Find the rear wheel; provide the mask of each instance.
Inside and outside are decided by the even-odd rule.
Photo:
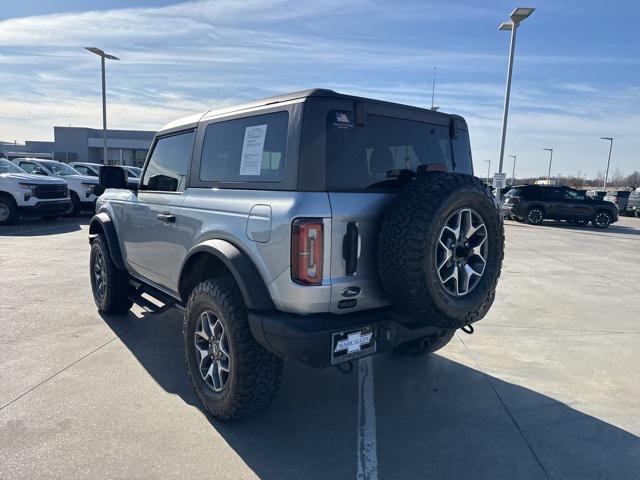
[[[0,196],[0,225],[10,225],[16,220],[18,216],[17,207],[12,197],[2,195],[4,196]]]
[[[279,388],[283,360],[266,350],[256,342],[249,329],[247,313],[240,291],[231,277],[221,277],[202,282],[195,287],[189,298],[184,318],[183,332],[187,369],[195,390],[206,410],[219,420],[225,420],[249,416],[267,407]]]
[[[539,225],[543,222],[544,218],[544,211],[539,207],[533,207],[529,209],[525,218],[526,222],[533,225]]]
[[[602,211],[597,213],[592,220],[592,225],[597,228],[602,229],[606,228],[610,225],[612,218],[608,212]]]

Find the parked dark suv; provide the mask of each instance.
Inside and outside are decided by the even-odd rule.
[[[536,225],[541,224],[545,219],[564,220],[581,226],[591,222],[595,228],[605,228],[618,220],[618,207],[613,203],[584,195],[580,191],[564,186],[556,187],[532,185],[516,186],[506,194],[503,209],[506,216],[521,221]]]

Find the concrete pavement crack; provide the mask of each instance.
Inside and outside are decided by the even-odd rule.
[[[115,340],[121,338],[128,333],[144,324],[147,320],[147,318],[143,318],[139,323],[130,327],[119,334],[114,336],[107,341],[82,356],[40,382],[0,407],[0,411],[11,405],[29,394],[38,388],[51,380],[57,376],[90,356]]]

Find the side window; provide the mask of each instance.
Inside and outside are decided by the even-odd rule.
[[[92,176],[96,176],[94,172],[87,167],[82,165],[77,165],[73,167],[73,168],[79,172],[84,175]]]
[[[47,175],[47,172],[37,164],[30,162],[21,162],[20,161],[19,166],[26,171],[31,174],[42,175]]]
[[[546,200],[561,200],[565,197],[564,196],[562,191],[556,188],[551,188],[547,187],[544,191],[546,192],[545,197]]]
[[[205,132],[199,180],[206,181],[229,182],[280,182],[284,172],[288,125],[288,112],[273,113],[219,122],[208,125]]]
[[[157,139],[150,159],[145,171],[143,180],[140,185],[141,190],[176,192],[181,192],[185,188],[188,166],[192,153],[195,131],[190,131]]]
[[[565,198],[571,200],[584,200],[584,196],[578,192],[574,190],[566,190],[565,193]]]
[[[456,171],[470,173],[472,172],[472,159],[470,141],[468,132],[459,129],[456,136],[453,140],[453,149]]]

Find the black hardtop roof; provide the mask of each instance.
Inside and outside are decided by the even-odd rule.
[[[273,104],[281,103],[293,100],[315,97],[323,97],[341,99],[356,101],[368,102],[399,107],[422,111],[426,111],[449,117],[463,118],[461,116],[409,105],[363,97],[339,93],[330,89],[314,88],[304,90],[286,93],[279,95],[253,101],[235,106],[234,110],[243,110]]]
[[[211,109],[199,114],[193,115],[172,121],[161,128],[158,133],[164,133],[168,131],[172,131],[189,126],[194,125],[206,117],[228,114],[239,112],[290,101],[308,98],[322,98],[343,99],[358,102],[366,102],[423,112],[448,118],[454,118],[464,122],[464,118],[458,115],[450,114],[444,112],[403,104],[339,93],[329,89],[314,88],[310,89],[292,92],[266,98],[251,101],[239,104]]]

